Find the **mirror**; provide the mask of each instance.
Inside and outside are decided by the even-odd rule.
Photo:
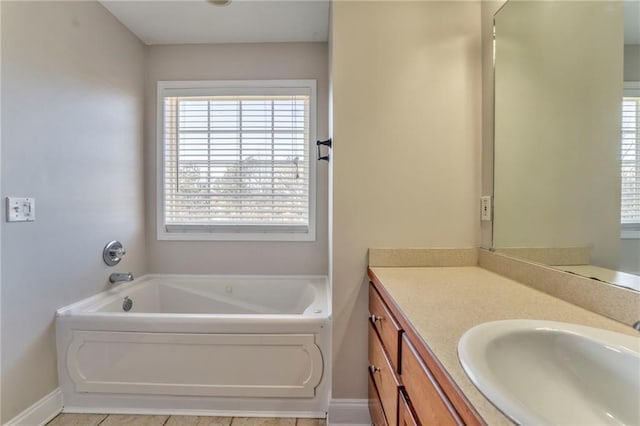
[[[640,11],[637,0],[626,5],[621,1],[530,1],[510,0],[494,16],[495,127],[494,134],[494,201],[493,250],[640,291],[640,231],[629,230],[621,235],[621,121],[624,80],[640,81],[640,40],[625,39],[623,33],[625,13],[629,22],[640,26]],[[631,154],[636,176],[640,175],[640,151],[636,146]]]

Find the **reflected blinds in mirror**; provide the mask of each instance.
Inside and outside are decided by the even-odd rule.
[[[625,90],[625,94],[638,95],[636,96],[624,96],[622,106],[621,177],[621,224],[633,224],[640,223],[640,93],[633,93],[633,89]],[[635,91],[640,92],[640,86]]]

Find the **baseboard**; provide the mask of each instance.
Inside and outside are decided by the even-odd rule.
[[[44,425],[60,413],[63,407],[62,394],[61,389],[57,388],[56,389],[35,403],[6,423],[5,426],[39,426]]]
[[[338,425],[342,426],[351,425],[349,426],[362,425],[371,425],[371,420],[370,418],[367,399],[331,399],[329,404],[328,421],[328,426]]]

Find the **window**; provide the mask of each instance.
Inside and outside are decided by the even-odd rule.
[[[622,106],[622,127],[621,132],[622,136],[621,149],[621,214],[622,238],[640,238],[640,82],[625,82]]]
[[[310,147],[315,135],[315,81],[310,80],[266,81],[158,82],[158,94],[160,174],[159,178],[158,239],[263,240],[315,240],[315,162],[310,159]]]

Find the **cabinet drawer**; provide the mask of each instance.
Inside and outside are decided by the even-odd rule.
[[[369,305],[370,319],[379,335],[388,354],[391,364],[396,372],[399,372],[399,357],[398,359],[400,341],[401,329],[393,317],[373,285],[369,285]]]
[[[368,340],[369,344],[369,356],[370,370],[382,404],[386,419],[389,425],[393,426],[397,426],[398,392],[399,382],[390,363],[383,349],[382,345],[372,324],[370,324]]]
[[[371,374],[368,374],[368,403],[372,424],[374,426],[387,426],[387,424],[383,411],[380,399],[375,385]]]
[[[399,393],[399,426],[421,426],[416,417],[414,413],[411,405],[406,396],[404,391],[401,390]]]
[[[455,411],[435,380],[431,373],[421,360],[405,334],[402,339],[402,370],[401,379],[408,395],[412,402],[418,421],[422,424],[429,425],[433,424],[438,425],[454,425],[463,424]]]

